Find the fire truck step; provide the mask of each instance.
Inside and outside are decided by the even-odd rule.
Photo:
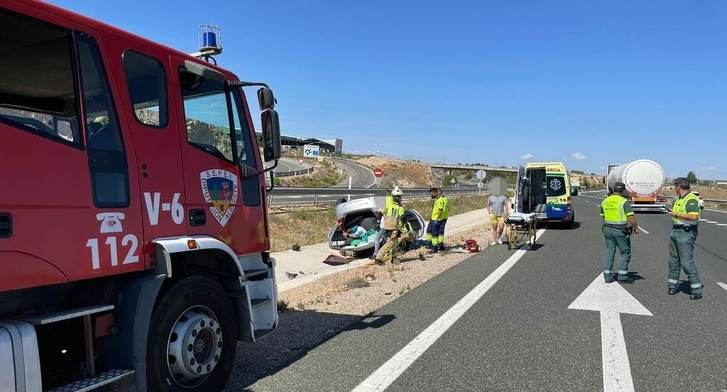
[[[110,370],[95,377],[82,380],[51,390],[50,392],[82,392],[91,391],[120,381],[132,376],[134,374],[134,370]]]
[[[24,320],[36,326],[41,325],[45,325],[67,320],[81,317],[93,314],[110,311],[114,309],[114,305],[96,305],[98,306],[93,306],[71,309],[45,314],[30,318]]]
[[[245,275],[246,279],[251,280],[251,278],[257,277],[263,275],[264,275],[269,271],[266,269],[251,269],[246,271],[245,270]]]
[[[255,330],[255,337],[256,341],[263,338],[267,335],[276,330],[274,329],[259,329]]]
[[[252,307],[262,306],[263,305],[268,304],[272,301],[271,300],[270,298],[260,298],[256,299],[252,299],[251,302]]]

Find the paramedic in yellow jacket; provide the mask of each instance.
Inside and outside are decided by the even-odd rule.
[[[438,188],[431,188],[430,191],[431,196],[434,201],[434,204],[429,224],[427,230],[426,240],[431,244],[431,249],[433,252],[444,251],[444,233],[446,224],[449,214],[449,208],[448,199],[443,194],[442,190]]]

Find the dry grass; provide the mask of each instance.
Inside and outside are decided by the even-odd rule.
[[[449,202],[449,212],[450,216],[456,215],[475,210],[485,208],[487,205],[487,200],[490,195],[468,195],[458,196],[454,195],[452,196],[448,196]],[[433,200],[417,200],[415,201],[404,201],[404,206],[407,208],[412,208],[421,213],[423,217],[427,220],[430,218],[433,205]]]
[[[336,220],[335,209],[307,209],[305,210],[298,210],[277,214],[273,214],[269,215],[270,228],[272,240],[272,251],[276,252],[290,249],[293,245],[297,244],[301,246],[319,243],[326,241],[329,229],[334,225]]]
[[[324,208],[322,209],[299,209],[269,215],[272,238],[272,251],[277,252],[291,249],[295,245],[303,246],[325,242],[330,228],[336,223],[335,208]],[[450,196],[450,215],[460,214],[485,207],[488,196],[482,195],[474,196]],[[405,207],[417,210],[427,221],[430,216],[433,203],[431,200],[404,201]]]

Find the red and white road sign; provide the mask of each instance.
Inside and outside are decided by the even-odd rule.
[[[378,178],[382,177],[383,175],[383,171],[382,169],[377,167],[377,168],[374,169],[374,176]]]

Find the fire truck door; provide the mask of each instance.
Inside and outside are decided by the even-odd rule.
[[[238,254],[264,250],[266,235],[258,178],[255,174],[252,181],[240,177],[240,155],[247,151],[247,156],[254,157],[253,145],[249,139],[247,143],[237,143],[235,137],[241,126],[232,125],[238,117],[233,111],[239,101],[231,96],[231,90],[226,87],[224,75],[204,65],[179,58],[176,63],[179,106],[183,112],[179,115],[186,125],[181,145],[189,215],[189,233],[211,235],[226,243]],[[245,120],[245,131],[249,129]],[[245,133],[247,140],[250,133]]]
[[[126,85],[130,102],[127,116],[136,155],[136,161],[129,164],[138,174],[141,191],[138,196],[143,211],[142,215],[144,230],[144,245],[157,238],[186,235],[185,214],[185,197],[178,129],[184,126],[177,119],[170,96],[174,90],[169,80],[174,74],[169,66],[168,55],[162,53],[156,54],[149,48],[125,49],[123,56]]]

